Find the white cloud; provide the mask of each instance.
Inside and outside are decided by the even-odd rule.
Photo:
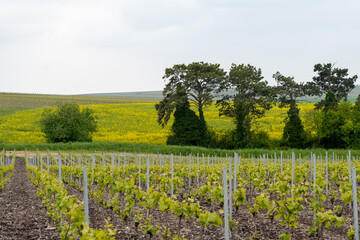
[[[71,1],[10,0],[0,2],[0,91],[55,93],[74,93],[159,90],[163,88],[162,76],[165,68],[178,63],[187,63],[195,61],[207,61],[221,64],[227,71],[232,63],[249,63],[262,68],[265,78],[271,81],[272,74],[277,71],[294,76],[296,80],[309,81],[313,75],[312,68],[315,63],[330,62],[338,62],[338,66],[349,68],[351,73],[356,74],[360,67],[358,43],[360,39],[360,18],[356,11],[360,6],[359,1],[291,1],[279,0],[275,1],[255,0],[240,1],[190,0],[179,1],[169,0],[95,1],[97,0]]]

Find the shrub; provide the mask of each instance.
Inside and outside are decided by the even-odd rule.
[[[208,129],[209,141],[209,146],[210,148],[227,149],[235,149],[235,143],[234,139],[235,131],[233,130],[224,130],[217,132],[215,132],[215,130],[211,128]]]
[[[86,108],[81,111],[79,105],[72,103],[68,103],[59,106],[55,109],[46,108],[43,113],[40,121],[40,125],[41,129],[45,136],[48,142],[88,142],[92,141],[92,135],[96,130],[97,126],[93,110]]]
[[[252,134],[251,143],[251,147],[254,148],[270,148],[272,147],[272,143],[269,136],[268,132],[260,130],[261,131],[255,132]]]

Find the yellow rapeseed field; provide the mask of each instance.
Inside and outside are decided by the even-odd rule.
[[[169,131],[169,126],[162,128],[157,124],[157,114],[153,103],[130,103],[126,104],[107,104],[89,105],[85,106],[92,109],[96,112],[98,123],[98,130],[93,137],[93,141],[102,142],[119,142],[159,144],[164,145]],[[41,108],[22,111],[0,117],[0,142],[13,143],[40,143],[45,142],[44,134],[40,132],[40,128],[38,122],[44,109]],[[260,129],[269,132],[270,137],[276,139],[281,138],[287,109],[282,109],[275,107],[267,113],[265,117],[260,119],[256,129]],[[205,110],[205,118],[208,124],[214,131],[218,133],[235,128],[232,118],[222,117],[218,117],[218,109],[213,105]],[[302,119],[305,114],[313,109],[313,103],[299,103]]]

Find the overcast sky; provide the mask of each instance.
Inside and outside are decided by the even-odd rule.
[[[218,63],[228,72],[231,63],[248,63],[262,69],[265,79],[274,84],[272,74],[278,71],[287,76],[294,76],[296,81],[302,82],[310,81],[313,75],[313,66],[317,63],[336,63],[337,67],[348,68],[351,75],[360,74],[360,0],[178,0],[83,0],[0,0],[0,92],[14,92],[71,94],[162,90],[164,86],[163,74],[165,68],[182,63],[187,64],[196,61]]]

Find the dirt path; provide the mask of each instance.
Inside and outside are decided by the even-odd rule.
[[[55,224],[48,216],[40,198],[36,194],[36,189],[27,176],[24,159],[16,159],[15,166],[14,175],[6,185],[2,192],[0,192],[0,239],[59,239],[58,232],[55,230],[50,230],[55,228]]]

